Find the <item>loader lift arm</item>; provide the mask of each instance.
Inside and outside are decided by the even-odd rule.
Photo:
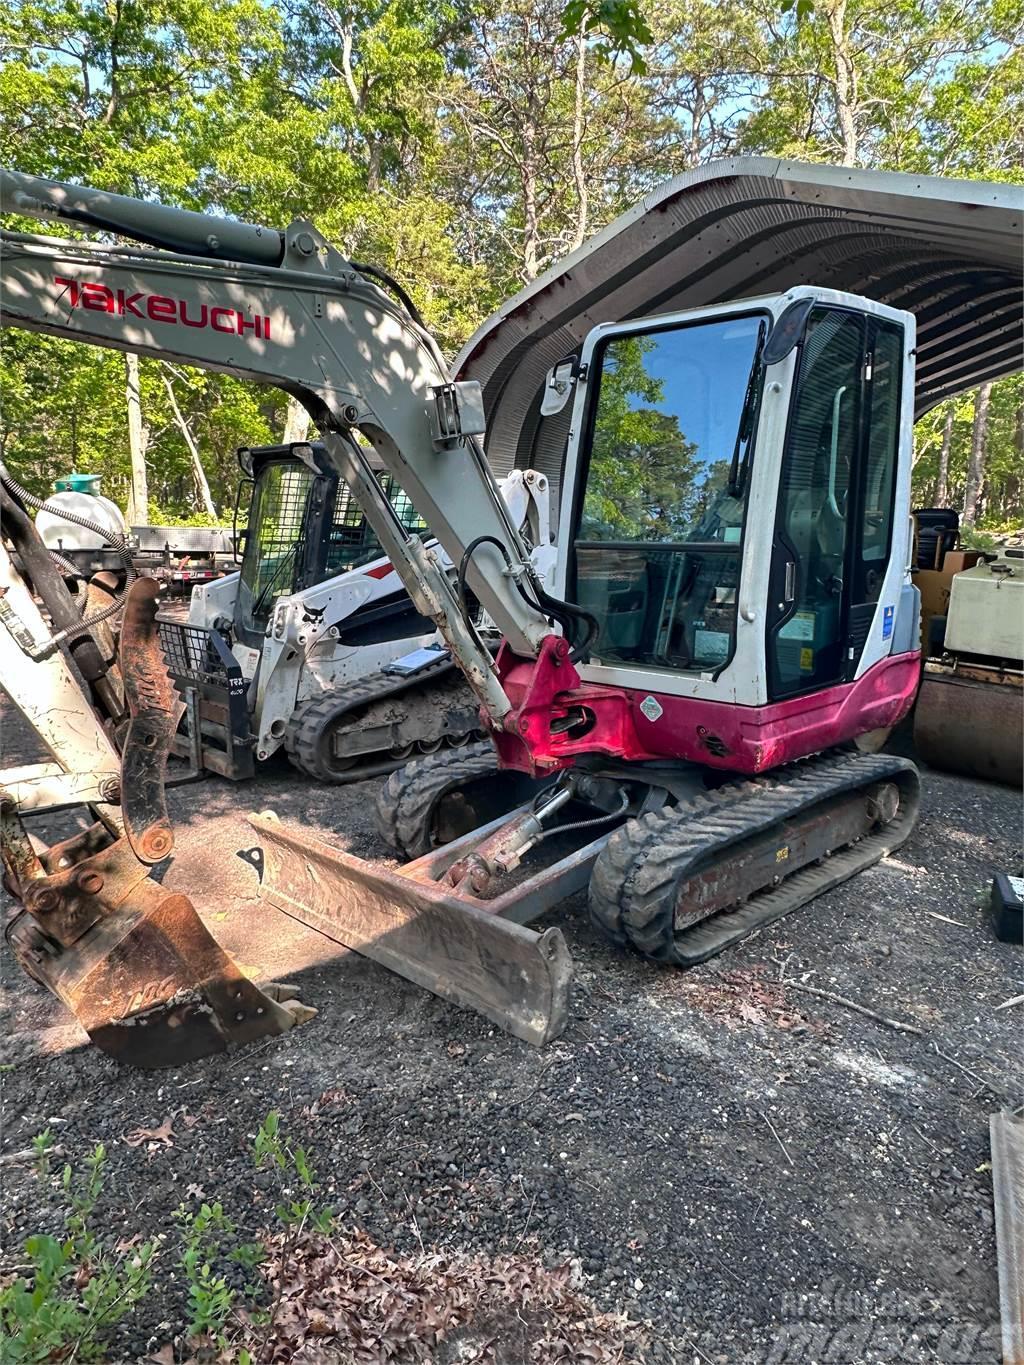
[[[272,384],[300,398],[320,428],[329,457],[351,489],[419,611],[436,623],[495,729],[512,710],[489,653],[477,638],[448,579],[421,542],[402,527],[360,449],[357,432],[369,440],[502,632],[515,655],[534,659],[552,630],[546,613],[552,608],[566,620],[575,610],[547,600],[531,565],[529,553],[504,505],[477,439],[484,426],[478,385],[453,383],[435,342],[402,304],[362,274],[302,220],[281,232],[0,170],[0,209],[7,213],[66,221],[147,243],[149,247],[51,239],[7,231],[0,232],[0,323],[179,362]]]

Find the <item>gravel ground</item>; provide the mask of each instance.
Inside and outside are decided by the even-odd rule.
[[[686,1362],[996,1360],[998,1311],[987,1115],[1015,1100],[1020,1009],[993,1010],[1020,990],[1020,949],[995,941],[984,904],[993,871],[1020,869],[1020,797],[1010,790],[926,771],[921,822],[899,854],[709,964],[686,973],[658,969],[609,947],[590,929],[582,896],[557,911],[576,964],[571,1025],[557,1042],[539,1053],[258,904],[246,811],[269,808],[363,856],[384,856],[371,828],[375,782],[337,789],[315,788],[282,766],[239,788],[214,778],[170,793],[179,843],[162,881],[192,897],[213,931],[250,971],[294,981],[320,1014],[301,1030],[237,1053],[159,1074],[122,1070],[87,1045],[75,1022],[5,957],[3,1151],[19,1152],[46,1126],[73,1161],[102,1140],[110,1153],[103,1212],[123,1239],[167,1228],[178,1202],[220,1198],[250,1236],[273,1222],[267,1178],[254,1174],[249,1148],[260,1121],[275,1108],[288,1135],[306,1145],[346,1223],[401,1253],[437,1249],[492,1253],[533,1247],[550,1265],[576,1257],[596,1304],[650,1322],[645,1360]],[[25,1235],[57,1227],[58,1190],[17,1159],[0,1166],[7,1265],[18,1263]],[[181,1282],[162,1274],[160,1291],[123,1327],[113,1359],[131,1361],[169,1339],[182,1323]],[[778,985],[783,974],[917,1026],[924,1036],[896,1031],[834,1003]],[[173,1144],[125,1142],[132,1129],[155,1128],[173,1114]],[[5,763],[32,757],[13,723],[5,735]]]

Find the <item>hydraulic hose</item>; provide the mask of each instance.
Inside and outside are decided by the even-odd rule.
[[[410,295],[398,281],[392,276],[379,267],[366,263],[351,261],[351,266],[361,274],[377,280],[382,283],[397,297],[418,327],[425,331],[426,327],[423,319]]]
[[[37,511],[44,510],[82,528],[93,532],[112,545],[125,563],[127,572],[125,587],[110,606],[53,635],[52,644],[72,639],[112,616],[122,608],[128,587],[136,576],[131,550],[126,539],[93,521],[58,505],[53,505],[29,492],[0,463],[0,482],[7,492],[23,504],[32,507]],[[73,567],[59,556],[49,552],[64,572]]]
[[[572,663],[579,662],[589,650],[599,630],[599,623],[593,614],[578,606],[555,598],[546,593],[537,582],[533,584],[536,589],[536,597],[531,596],[516,576],[510,572],[514,584],[521,597],[533,608],[542,614],[550,616],[561,625],[566,637],[571,639],[575,632],[576,622],[581,620],[586,626],[587,632],[583,641],[572,646],[569,657]],[[464,551],[459,564],[457,587],[460,602],[465,610],[465,582],[470,560],[474,551],[483,543],[493,544],[501,553],[510,571],[513,567],[506,548],[500,540],[490,535],[482,535],[470,543]]]
[[[619,791],[620,804],[617,810],[597,817],[568,822],[544,830],[542,838],[546,839],[556,834],[562,834],[607,824],[621,817],[629,807],[629,797],[625,791]],[[543,812],[543,806],[540,811],[534,812],[540,817]]]

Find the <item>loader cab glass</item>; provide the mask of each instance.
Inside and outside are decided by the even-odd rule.
[[[574,599],[596,616],[601,626],[593,654],[595,661],[631,663],[652,669],[716,671],[728,661],[733,649],[746,492],[760,388],[760,353],[767,331],[767,316],[756,313],[614,336],[595,352],[586,465],[576,510]]]
[[[334,473],[317,473],[294,456],[270,460],[256,466],[239,591],[239,623],[243,636],[263,637],[278,597],[311,587],[344,571],[362,566],[383,555],[379,542],[346,484]],[[411,532],[424,533],[425,527],[408,498],[389,474],[381,473],[380,481],[404,527]]]

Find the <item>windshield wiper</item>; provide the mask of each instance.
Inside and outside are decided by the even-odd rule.
[[[762,358],[767,332],[767,324],[763,319],[760,323],[753,362],[749,373],[730,468],[727,492],[736,499],[741,495],[745,486],[750,453],[750,443],[755,417],[759,403],[764,372]],[[741,463],[740,450],[746,446]]]

